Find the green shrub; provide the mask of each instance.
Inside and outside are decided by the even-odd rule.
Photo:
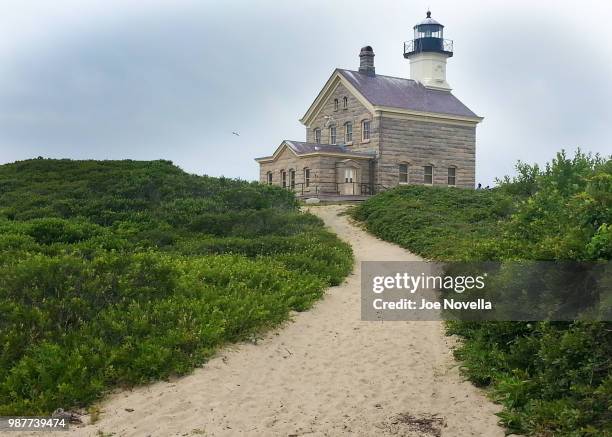
[[[235,180],[188,175],[168,162],[33,160],[0,166],[0,358],[0,415],[48,414],[56,409],[88,405],[113,387],[134,385],[187,372],[205,362],[223,343],[244,340],[287,319],[291,311],[307,310],[323,293],[327,286],[339,283],[353,267],[350,247],[323,229],[320,219],[298,211],[295,197],[286,190]]]
[[[367,229],[384,239],[395,242],[426,258],[440,260],[611,260],[612,253],[612,159],[578,153],[571,159],[562,152],[543,169],[522,163],[517,166],[518,177],[499,180],[496,189],[479,191],[429,187],[400,187],[375,196],[353,210],[351,215],[365,223]],[[464,340],[455,353],[469,379],[478,385],[490,387],[491,395],[505,407],[500,416],[510,432],[547,436],[612,436],[612,323],[447,322],[448,333],[460,335]]]

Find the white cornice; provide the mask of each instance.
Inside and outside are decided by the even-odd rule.
[[[459,125],[474,126],[481,122],[485,117],[468,117],[449,114],[437,113],[430,112],[409,110],[394,107],[376,106],[373,108],[382,116],[397,118],[418,120],[432,122],[454,124]]]

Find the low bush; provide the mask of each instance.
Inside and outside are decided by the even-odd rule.
[[[187,175],[169,162],[32,160],[0,166],[0,389],[0,415],[48,414],[57,408],[74,408],[92,403],[112,387],[140,384],[177,374],[183,374],[204,363],[220,345],[249,338],[287,319],[291,311],[307,310],[329,285],[339,283],[353,267],[350,247],[325,230],[317,217],[299,212],[294,196],[285,190],[241,181]]]
[[[469,190],[429,187],[400,187],[373,197],[352,211],[354,217],[364,222],[368,230],[383,238],[397,243],[426,258],[443,261],[458,260],[574,260],[582,261],[610,260],[612,256],[612,159],[578,153],[572,159],[561,153],[545,168],[519,163],[517,177],[501,179],[493,190]],[[612,436],[612,323],[448,322],[448,333],[460,335],[464,340],[455,353],[466,375],[477,385],[489,387],[492,396],[505,407],[500,416],[510,432],[544,436]]]

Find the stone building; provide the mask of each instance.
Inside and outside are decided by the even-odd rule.
[[[306,126],[306,141],[283,141],[271,156],[256,159],[260,166],[260,179],[262,183],[281,185],[304,196],[365,196],[399,184],[419,184],[473,188],[475,181],[475,145],[476,126],[482,119],[454,96],[446,79],[446,60],[453,55],[453,42],[443,38],[443,25],[431,18],[431,13],[427,11],[427,18],[414,26],[414,39],[404,43],[404,57],[410,61],[410,79],[386,76],[375,73],[373,47],[362,47],[360,54],[360,66],[358,71],[336,69],[300,121]]]

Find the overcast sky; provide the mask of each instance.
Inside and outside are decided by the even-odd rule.
[[[494,4],[490,1],[401,1],[393,0],[309,1],[67,0],[2,0],[0,19],[0,163],[35,157],[113,159],[170,159],[188,172],[255,179],[259,171],[252,158],[269,154],[285,139],[304,140],[305,130],[299,121],[335,67],[357,69],[359,48],[369,43],[375,50],[376,73],[409,78],[409,65],[402,55],[402,42],[412,38],[412,26],[423,18],[429,5],[433,17],[445,25],[445,37],[455,40],[455,53],[447,66],[447,78],[456,96],[485,120],[477,129],[477,180],[488,185],[495,177],[511,173],[516,160],[545,163],[560,149],[612,153],[612,2],[513,1]]]

